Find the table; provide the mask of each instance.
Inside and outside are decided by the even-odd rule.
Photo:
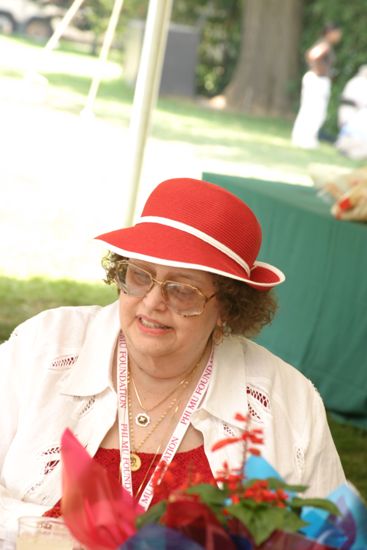
[[[279,300],[279,311],[271,326],[265,328],[257,341],[293,365],[311,379],[322,395],[327,409],[345,421],[367,429],[367,224],[337,221],[330,215],[330,206],[320,199],[313,188],[204,172],[203,179],[222,186],[240,197],[253,209],[263,227],[263,242],[258,259],[274,264],[285,272],[287,280],[276,289]]]

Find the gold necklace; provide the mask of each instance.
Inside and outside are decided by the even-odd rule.
[[[129,373],[133,388],[140,407],[142,410],[135,417],[135,423],[141,427],[145,427],[149,425],[151,421],[151,419],[148,413],[159,407],[161,405],[180,389],[180,386],[183,386],[183,391],[189,383],[191,378],[198,367],[205,353],[207,346],[205,346],[204,350],[198,361],[187,375],[182,379],[180,381],[177,386],[172,389],[167,395],[152,407],[148,408],[143,405],[135,383],[131,373]]]
[[[170,403],[166,410],[162,413],[150,430],[146,435],[141,441],[138,446],[135,445],[134,434],[132,419],[132,405],[130,395],[128,397],[128,411],[130,430],[130,440],[131,442],[130,459],[131,470],[134,472],[140,469],[141,465],[141,460],[138,454],[139,450],[143,445],[159,426],[176,403],[177,399],[178,398],[174,398]],[[174,415],[177,411],[179,406],[177,403]],[[160,449],[160,445],[155,455],[156,456]]]
[[[138,426],[142,427],[146,427],[151,423],[151,419],[148,413],[159,407],[161,405],[180,389],[182,385],[184,390],[189,383],[192,375],[197,365],[196,364],[194,368],[187,378],[182,379],[177,386],[170,391],[168,395],[167,395],[156,404],[149,408],[143,406],[142,402],[134,381],[132,375],[130,375],[133,388],[140,407],[142,410],[135,417],[135,422]],[[178,400],[175,397],[174,400]]]
[[[150,472],[152,468],[157,456],[161,449],[163,441],[165,441],[167,437],[167,435],[170,430],[170,428],[174,422],[176,418],[177,412],[179,410],[179,406],[180,404],[178,403],[175,408],[172,415],[171,421],[163,437],[162,438],[150,464],[144,476],[142,481],[139,486],[135,496],[138,499],[146,482],[148,475]],[[162,476],[163,478],[163,473]]]

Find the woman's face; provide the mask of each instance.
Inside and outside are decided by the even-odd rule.
[[[189,361],[203,350],[214,328],[220,321],[218,303],[215,296],[207,302],[203,312],[199,316],[185,317],[175,312],[165,303],[160,286],[156,283],[151,290],[143,297],[130,296],[120,292],[120,316],[121,328],[125,335],[130,350],[149,357],[154,360],[165,357],[182,357],[186,355]],[[146,270],[156,279],[160,281],[166,280],[189,284],[198,288],[207,298],[216,292],[211,274],[202,271],[169,267],[138,260],[131,260],[131,263]]]

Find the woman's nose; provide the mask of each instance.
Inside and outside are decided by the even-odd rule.
[[[147,305],[152,309],[157,308],[163,309],[166,308],[166,304],[162,293],[161,285],[154,283],[154,284],[150,291],[144,296],[144,300]]]

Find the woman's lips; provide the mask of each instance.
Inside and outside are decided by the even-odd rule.
[[[143,316],[139,316],[137,317],[140,327],[146,331],[151,332],[162,332],[162,331],[166,332],[167,330],[171,330],[171,327],[170,327],[159,322],[155,320]]]

